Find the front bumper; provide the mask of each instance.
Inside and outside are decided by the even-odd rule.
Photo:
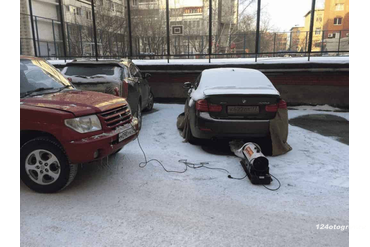
[[[68,157],[70,162],[74,164],[92,162],[90,161],[99,160],[115,152],[130,142],[136,139],[138,135],[139,131],[137,126],[132,121],[131,124],[133,130],[133,134],[123,140],[119,142],[119,134],[123,131],[122,127],[112,131],[106,132],[86,138],[80,140],[72,141],[68,142],[63,145]]]
[[[194,137],[203,139],[222,138],[232,138],[265,137],[269,135],[270,120],[249,120],[219,119],[215,119],[210,116],[208,112],[200,112],[198,116],[195,116],[194,126],[191,123],[191,130]]]

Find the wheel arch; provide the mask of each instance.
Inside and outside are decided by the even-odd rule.
[[[20,135],[20,145],[21,147],[28,141],[38,137],[47,137],[55,141],[60,145],[61,145],[57,138],[53,135],[47,132],[35,130],[21,130]]]

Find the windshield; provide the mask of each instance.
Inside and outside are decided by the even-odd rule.
[[[70,86],[72,87],[70,83],[57,69],[50,65],[46,61],[41,60],[20,59],[20,91],[21,95],[33,91],[42,91],[39,89],[59,89],[64,88]]]
[[[98,64],[100,65],[81,65],[67,66],[63,71],[64,74],[68,76],[76,76],[76,75],[89,77],[99,75],[105,75],[112,76],[114,75],[116,70],[117,70],[117,67],[112,65],[104,65]]]

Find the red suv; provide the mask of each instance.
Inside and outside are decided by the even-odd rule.
[[[132,116],[130,107],[125,99],[102,93],[77,90],[58,70],[44,60],[39,58],[20,56],[20,134],[21,138],[20,165],[21,180],[34,191],[47,193],[56,192],[64,188],[71,183],[77,173],[79,164],[101,159],[117,152],[125,145],[136,138],[139,131],[137,118]]]

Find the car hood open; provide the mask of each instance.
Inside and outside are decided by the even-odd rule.
[[[127,103],[124,99],[120,98],[107,94],[95,92],[88,91],[72,90],[65,90],[65,91],[56,93],[39,95],[32,97],[25,98],[21,98],[21,104],[31,106],[42,107],[71,112],[77,117],[85,115],[94,114],[115,108]]]

